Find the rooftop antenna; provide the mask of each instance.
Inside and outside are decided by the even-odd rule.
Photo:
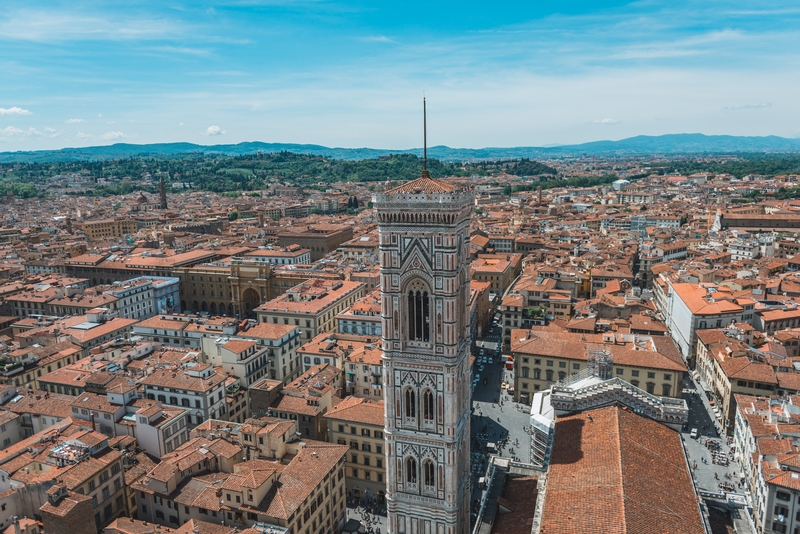
[[[427,138],[426,115],[426,99],[427,98],[423,97],[423,133],[424,137],[423,160],[423,166],[422,177],[429,177],[429,174],[427,170]]]

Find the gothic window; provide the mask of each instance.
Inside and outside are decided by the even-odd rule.
[[[426,389],[423,395],[423,417],[425,422],[430,423],[434,422],[434,396],[431,390]]]
[[[435,468],[433,462],[428,460],[423,463],[424,486],[425,485],[427,489],[432,489],[435,485]]]
[[[416,408],[415,404],[416,400],[414,392],[411,388],[405,389],[405,416],[408,418],[416,418]]]
[[[411,484],[417,484],[417,461],[413,458],[409,457],[406,461],[406,481]]]
[[[430,341],[430,300],[428,292],[420,289],[413,289],[408,292],[408,312],[409,340],[426,342]]]

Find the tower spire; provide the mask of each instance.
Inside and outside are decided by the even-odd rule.
[[[424,142],[423,155],[423,166],[422,177],[429,177],[429,174],[427,170],[427,137],[426,114],[426,100],[423,96],[423,138]]]

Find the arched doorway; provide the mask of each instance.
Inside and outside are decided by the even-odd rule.
[[[211,314],[212,315],[216,315],[217,311],[216,310],[216,303],[212,302],[210,305],[209,310]]]
[[[246,288],[242,294],[242,300],[241,298],[242,305],[243,317],[254,317],[255,315],[252,310],[259,306],[261,303],[261,298],[259,292],[252,288]]]

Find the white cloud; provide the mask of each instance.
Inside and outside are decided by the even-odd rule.
[[[727,107],[721,108],[724,110],[740,110],[755,109],[768,108],[773,105],[770,103],[760,103],[758,104],[750,104],[734,106]]]
[[[366,42],[389,43],[395,43],[397,42],[385,36],[381,35],[377,35],[373,36],[368,36],[361,39],[361,41]]]
[[[120,131],[110,131],[99,135],[95,135],[87,133],[81,131],[76,134],[76,139],[87,140],[95,139],[104,141],[113,140],[124,139],[126,138],[135,137],[135,135],[130,135]]]
[[[15,106],[10,108],[0,108],[0,115],[17,115],[15,116],[24,115],[29,115],[33,113],[28,110],[24,109]]]
[[[177,125],[182,126],[185,124],[182,122],[181,122]]]
[[[0,129],[0,141],[25,139],[35,137],[40,137],[44,134],[32,127],[24,130],[13,126],[7,126],[6,128]]]
[[[618,124],[619,122],[620,121],[610,118],[603,118],[605,119],[598,120],[594,120],[593,123],[596,124]]]
[[[98,114],[98,118],[102,118],[102,114]]]
[[[50,138],[54,138],[60,136],[60,132],[53,128],[49,127],[45,127],[44,131]]]
[[[181,46],[155,46],[145,49],[147,50],[151,50],[155,52],[163,52],[171,54],[182,54],[198,56],[207,56],[211,54],[210,50],[205,49]]]
[[[70,118],[65,121],[65,123],[69,124],[82,123],[86,121],[84,119],[76,118]]]
[[[81,13],[78,9],[73,8],[68,11],[58,11],[51,9],[42,9],[36,10],[24,9],[5,14],[0,26],[0,36],[9,39],[43,42],[64,41],[110,40],[114,41],[163,39],[165,35],[173,35],[185,33],[188,28],[181,22],[165,19],[136,19],[128,17],[98,16],[97,11]]]
[[[209,126],[205,132],[200,132],[202,136],[203,135],[211,136],[222,135],[226,134],[226,131],[221,129],[219,126],[213,125]]]
[[[110,140],[121,139],[131,137],[120,131],[109,131],[99,136],[99,139],[106,140]]]
[[[115,124],[115,121],[107,121],[107,124],[112,125],[110,124]]]

